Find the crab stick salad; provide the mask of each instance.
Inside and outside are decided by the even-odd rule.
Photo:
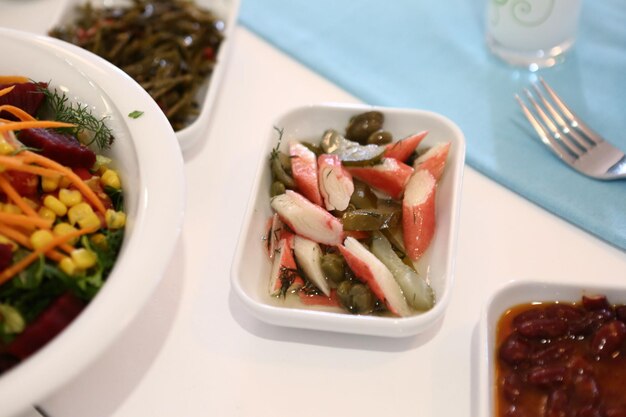
[[[329,128],[318,143],[295,141],[286,144],[287,152],[279,150],[283,132],[279,130],[278,144],[269,156],[272,175],[271,198],[272,217],[268,221],[265,241],[270,263],[269,294],[276,297],[297,297],[302,304],[340,307],[353,314],[408,316],[433,308],[435,297],[429,284],[414,266],[427,253],[436,229],[436,197],[437,185],[444,171],[451,142],[443,142],[427,148],[419,146],[428,132],[422,131],[394,142],[392,134],[383,129],[384,115],[376,110],[356,115],[349,120],[344,134]]]
[[[79,314],[106,281],[121,247],[126,219],[123,207],[121,182],[109,159],[97,154],[92,148],[104,149],[112,144],[113,137],[103,121],[93,117],[86,106],[70,103],[66,96],[48,88],[47,83],[38,83],[21,76],[0,76],[0,374],[8,370],[35,352],[61,331]]]

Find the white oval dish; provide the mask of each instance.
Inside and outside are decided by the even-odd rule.
[[[146,92],[123,72],[98,57],[79,48],[60,41],[23,32],[0,28],[0,50],[7,59],[0,61],[0,74],[26,76],[33,80],[47,82],[66,93],[69,98],[90,106],[94,115],[106,118],[117,139],[108,153],[122,177],[128,221],[124,243],[114,268],[102,289],[82,313],[58,336],[26,360],[0,377],[0,400],[3,415],[12,415],[41,400],[78,373],[104,350],[126,326],[148,298],[165,270],[181,230],[184,211],[185,186],[182,156],[175,135],[166,118]],[[129,113],[136,110],[144,111],[143,116],[136,119],[128,117]]]
[[[498,323],[502,315],[511,308],[518,305],[536,302],[557,302],[580,303],[582,295],[606,295],[611,304],[619,304],[626,303],[626,287],[621,288],[607,285],[554,283],[531,280],[510,281],[497,290],[490,296],[482,310],[478,330],[478,358],[477,365],[479,382],[478,397],[478,417],[495,417],[495,397],[496,383],[495,379],[496,333]]]
[[[465,139],[460,129],[448,119],[436,113],[419,110],[386,108],[361,105],[321,104],[297,108],[279,117],[268,129],[264,149],[261,153],[256,176],[233,262],[231,273],[232,288],[252,314],[263,321],[277,325],[349,333],[393,337],[411,336],[426,330],[435,324],[443,316],[448,303],[454,279],[454,266],[460,202],[460,195],[465,153]],[[422,143],[427,146],[446,141],[452,141],[445,172],[437,188],[437,230],[428,254],[429,263],[426,272],[436,296],[436,305],[427,312],[404,318],[352,315],[341,312],[337,309],[324,309],[285,305],[268,294],[270,263],[262,243],[267,219],[272,215],[269,192],[271,180],[268,158],[277,141],[277,133],[273,126],[284,130],[282,142],[283,147],[292,139],[319,141],[325,129],[332,128],[343,132],[351,116],[368,110],[379,110],[385,114],[384,129],[390,131],[397,140],[423,130],[428,130],[428,134]]]
[[[232,39],[238,16],[240,4],[240,0],[194,0],[196,4],[210,10],[224,22],[224,39],[221,44],[216,59],[216,65],[211,75],[205,82],[197,94],[197,99],[200,106],[200,112],[197,118],[185,128],[176,132],[179,144],[185,155],[201,144],[203,137],[207,135],[207,131],[225,73],[230,52],[233,46]],[[66,0],[65,4],[49,29],[57,25],[73,21],[75,7],[86,2],[86,0]],[[130,2],[123,0],[89,0],[94,7],[98,7],[128,4]]]

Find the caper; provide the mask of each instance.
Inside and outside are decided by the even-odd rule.
[[[376,305],[376,299],[370,289],[364,284],[351,280],[347,280],[340,283],[337,289],[337,295],[342,306],[351,313],[356,314],[368,314],[372,312]]]
[[[274,179],[284,184],[286,188],[295,188],[295,182],[286,169],[284,164],[286,160],[289,163],[289,157],[284,154],[280,152],[276,152],[278,153],[272,155],[271,162],[271,168]],[[285,155],[287,159],[285,160]]]
[[[350,307],[352,303],[351,301],[350,290],[352,288],[353,282],[349,280],[345,280],[340,283],[337,288],[337,294],[340,304],[350,311]]]
[[[371,111],[369,112],[361,113],[351,118],[346,130],[346,138],[363,144],[367,143],[367,139],[372,133],[382,129],[384,118],[383,113],[376,111]]]
[[[271,186],[270,191],[270,196],[273,197],[285,193],[286,189],[285,185],[282,182],[278,181],[274,181]]]
[[[353,285],[350,291],[354,308],[358,314],[367,314],[372,312],[374,308],[376,299],[371,291],[367,286],[363,284],[358,283]]]
[[[377,206],[378,199],[370,187],[363,183],[358,181],[354,181],[354,191],[350,199],[350,204],[354,205],[356,208],[363,209],[376,208]]]
[[[391,133],[387,131],[382,130],[378,130],[369,135],[367,141],[368,144],[382,145],[391,143],[393,141],[393,137]]]
[[[342,256],[338,254],[334,253],[328,253],[323,255],[321,259],[321,267],[324,274],[327,278],[336,283],[339,283],[344,280],[344,260]]]

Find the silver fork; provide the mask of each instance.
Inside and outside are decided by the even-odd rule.
[[[527,99],[532,106],[534,114],[517,94],[515,96],[525,116],[536,131],[543,143],[568,165],[580,173],[593,178],[603,180],[611,180],[626,178],[626,158],[624,153],[612,145],[586,125],[583,121],[570,110],[563,101],[541,77],[538,83],[531,84],[535,95],[528,89],[523,89]],[[543,91],[547,93],[548,99]]]

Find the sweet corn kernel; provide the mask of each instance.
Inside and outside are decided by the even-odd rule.
[[[124,227],[126,222],[126,214],[121,211],[116,211],[111,209],[107,209],[105,213],[105,219],[108,229],[119,229]]]
[[[82,219],[91,214],[93,214],[93,210],[89,204],[84,202],[76,205],[70,208],[67,213],[70,224],[74,225],[77,224],[80,219]]]
[[[74,261],[69,257],[64,257],[59,263],[58,265],[61,270],[68,275],[71,276],[75,275],[78,271],[79,270]]]
[[[83,201],[82,194],[77,190],[72,190],[65,188],[61,188],[59,191],[59,200],[68,207],[71,207]]]
[[[103,186],[107,186],[116,189],[120,189],[121,187],[121,182],[118,174],[115,170],[109,169],[108,169],[102,174],[101,179],[101,181],[103,185]]]
[[[59,184],[61,180],[61,176],[54,176],[52,177],[42,177],[41,183],[42,189],[45,192],[51,192],[56,190],[59,186]]]
[[[56,215],[57,216],[55,212],[49,208],[45,206],[43,206],[38,210],[38,214],[41,218],[52,221],[53,223],[56,219]]]
[[[67,213],[68,209],[66,205],[53,195],[48,195],[44,198],[43,203],[45,207],[51,210],[58,216],[63,216]]]
[[[2,206],[2,211],[7,213],[14,214],[20,214],[22,213],[21,209],[17,206],[13,204],[9,203],[7,203]]]
[[[58,187],[62,188],[66,188],[70,186],[71,184],[71,180],[68,178],[64,176],[61,176],[58,186]]]
[[[90,205],[84,202],[83,202],[71,207],[68,211],[68,217],[70,224],[74,225],[78,224],[81,229],[99,228],[101,224],[100,218],[94,213]]]
[[[38,249],[43,247],[50,243],[54,238],[53,234],[49,230],[45,230],[41,229],[43,230],[38,230],[32,233],[30,237],[30,241],[34,249]]]
[[[54,235],[61,236],[77,231],[78,229],[68,223],[64,222],[62,222],[55,225],[52,230]],[[77,243],[79,239],[79,237],[75,237],[66,242],[72,245],[73,245]]]
[[[23,196],[23,201],[30,207],[35,210],[39,208],[39,204],[34,201],[28,198],[24,197]]]
[[[15,148],[10,144],[4,140],[0,141],[0,154],[3,155],[8,155],[12,154],[15,150]]]
[[[93,252],[87,249],[83,248],[79,248],[71,251],[71,257],[75,265],[79,268],[83,269],[87,269],[95,265],[97,260],[97,255]]]
[[[107,239],[105,235],[101,233],[93,234],[90,238],[90,242],[92,246],[97,248],[101,250],[108,250],[108,243]]]

